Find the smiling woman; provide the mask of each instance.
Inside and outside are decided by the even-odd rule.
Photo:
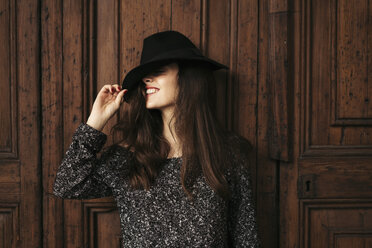
[[[226,67],[203,56],[187,37],[175,31],[167,31],[155,34],[145,39],[140,65],[129,72],[123,82],[123,89],[118,85],[105,85],[98,94],[87,123],[81,123],[73,136],[73,140],[58,171],[54,187],[54,194],[61,197],[81,199],[114,196],[120,213],[123,241],[123,247],[258,247],[260,243],[257,231],[255,205],[253,201],[248,154],[251,148],[248,141],[236,134],[228,132],[220,127],[213,115],[208,102],[209,87],[216,82],[212,71]],[[107,137],[102,131],[103,127],[120,107],[120,120],[113,128],[113,135],[120,138],[97,158],[96,153],[102,149]],[[125,93],[126,102],[122,105]]]

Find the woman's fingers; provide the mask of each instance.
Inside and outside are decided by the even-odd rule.
[[[112,86],[113,85],[107,84],[103,86],[101,90],[101,92],[106,92],[104,93],[110,92],[111,94],[111,90]]]
[[[124,95],[124,94],[129,90],[125,89],[121,91],[120,91],[116,97],[115,101],[116,103],[116,104],[120,105],[123,99]]]
[[[119,85],[117,84],[112,84],[114,85],[108,84],[107,84],[103,86],[101,90],[101,92],[107,93],[108,92],[112,93],[119,92],[121,90]]]
[[[113,84],[115,85],[112,85],[116,90],[118,93],[121,89],[121,87],[117,84]]]

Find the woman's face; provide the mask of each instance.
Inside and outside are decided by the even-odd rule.
[[[166,65],[144,77],[142,80],[145,84],[146,92],[146,108],[151,109],[158,109],[162,111],[174,107],[176,100],[178,92],[178,67],[177,63],[172,63],[167,65]]]

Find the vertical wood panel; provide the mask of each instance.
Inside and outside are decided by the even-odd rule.
[[[33,189],[24,189],[25,180],[22,180],[21,174],[22,170],[21,165],[25,164],[29,166],[30,178],[29,182],[37,182],[38,178],[33,169],[37,169],[37,164],[28,164],[27,152],[19,156],[18,151],[19,144],[23,141],[28,139],[18,129],[19,125],[18,121],[20,116],[17,94],[17,88],[19,85],[17,81],[17,60],[19,55],[16,48],[22,44],[23,53],[26,45],[24,36],[17,39],[17,6],[15,1],[3,0],[0,3],[0,105],[0,212],[0,247],[19,247],[21,237],[28,238],[30,237],[26,229],[20,225],[20,215],[25,215],[19,211],[22,203],[22,211],[29,202],[32,207],[36,207],[34,203],[30,201],[33,195],[37,201],[40,199],[38,193]],[[26,115],[23,108],[22,113],[22,117],[26,119],[28,125],[36,117],[37,113]],[[37,107],[37,99],[34,94],[35,93],[32,89],[29,102],[31,108]],[[34,72],[34,67],[25,65],[25,53],[21,59],[23,68],[22,72],[24,73],[26,68]],[[26,218],[24,222],[30,224],[32,218],[40,216],[40,212],[36,212]],[[36,221],[30,229],[39,231],[39,223]],[[27,132],[33,131],[37,130],[36,126],[26,126]],[[31,157],[31,161],[37,162],[39,158],[39,153]],[[31,195],[26,198],[24,203],[20,200],[24,193]],[[33,139],[39,133],[36,133],[29,139],[37,143],[39,141]],[[30,52],[31,61],[35,60],[35,53]],[[37,88],[37,81],[31,81],[32,87]],[[34,40],[29,42],[33,46],[36,41]],[[35,147],[33,151],[38,151],[38,147]],[[25,83],[21,85],[25,88]],[[24,78],[24,74],[20,77]]]
[[[62,1],[58,0],[50,0],[46,1],[42,1],[41,12],[41,20],[42,54],[41,58],[42,88],[41,96],[42,100],[42,148],[43,154],[42,158],[43,194],[43,243],[44,247],[56,248],[60,248],[64,246],[63,228],[63,201],[52,195],[52,189],[57,169],[61,161],[64,152],[63,131],[62,101],[63,97],[62,54]]]
[[[83,15],[83,1],[79,0],[64,0],[62,8],[63,9],[62,32],[63,62],[62,66],[63,70],[63,81],[61,82],[63,86],[63,138],[63,149],[66,151],[71,142],[71,138],[79,123],[87,121],[82,119],[83,99],[83,87],[82,83],[83,61],[82,55],[83,47],[83,31],[82,27]],[[81,201],[77,200],[64,200],[64,237],[65,247],[82,247],[83,245],[81,213]]]
[[[83,105],[82,92],[82,70],[83,72],[82,63],[83,48],[82,39],[83,35],[82,30],[82,12],[83,8],[81,0],[76,1],[74,0],[63,0],[63,17],[62,30],[63,36],[62,40],[63,52],[63,62],[62,66],[63,70],[63,82],[59,83],[63,85],[63,115],[64,137],[64,149],[66,151],[71,142],[71,138],[77,126],[82,121],[82,109]]]
[[[83,38],[84,42],[83,51],[83,90],[83,119],[87,120],[89,116],[94,100],[96,93],[95,87],[96,83],[96,35],[97,18],[96,9],[96,1],[92,0],[83,0],[83,23],[84,21],[83,30]]]
[[[20,207],[20,227],[22,228],[19,247],[41,247],[41,190],[41,183],[39,163],[40,163],[40,138],[39,127],[40,114],[39,95],[40,91],[39,78],[39,27],[38,2],[17,1],[17,38],[18,68],[17,73],[19,101],[18,100],[19,112],[19,152],[21,163],[21,183],[22,199]]]
[[[298,230],[299,216],[298,200],[297,196],[298,192],[297,186],[298,180],[298,171],[296,155],[300,153],[301,136],[300,129],[298,125],[304,114],[301,104],[303,100],[300,93],[304,91],[301,87],[302,80],[301,69],[301,62],[306,60],[301,45],[302,36],[306,31],[307,26],[302,21],[302,16],[304,13],[301,8],[303,6],[301,1],[287,1],[286,5],[281,5],[286,7],[288,12],[288,38],[287,42],[288,54],[288,64],[289,96],[292,100],[293,106],[289,105],[288,113],[293,122],[293,128],[291,137],[289,141],[293,143],[293,154],[294,158],[291,164],[282,162],[278,163],[278,178],[277,187],[279,200],[277,210],[279,215],[278,222],[278,235],[279,241],[277,246],[282,247],[300,247],[300,243]],[[279,11],[282,10],[282,7],[275,10]],[[311,3],[309,0],[307,3]]]
[[[0,157],[15,157],[16,155],[17,142],[16,138],[17,136],[16,119],[17,101],[15,93],[16,86],[16,58],[17,60],[16,51],[15,36],[16,34],[15,17],[16,9],[15,11],[14,1],[2,0],[0,3],[0,13],[1,11],[0,20],[0,54],[2,59],[0,69],[0,90],[1,94],[0,115]]]
[[[205,44],[201,42],[207,42],[202,40],[203,35],[202,32],[205,32],[205,29],[203,29],[203,25],[207,25],[202,22],[204,18],[202,10],[202,2],[207,0],[192,0],[188,1],[180,0],[172,0],[172,10],[171,8],[172,13],[170,22],[171,24],[171,29],[178,31],[182,33],[186,36],[198,47],[202,49]]]
[[[357,7],[353,1],[338,0],[336,5],[338,8],[338,18],[332,22],[337,28],[337,35],[335,45],[337,48],[337,79],[339,83],[336,106],[338,111],[338,118],[371,118],[372,114],[371,109],[371,105],[368,94],[369,85],[368,84],[368,72],[370,69],[368,63],[369,56],[368,55],[369,47],[372,40],[368,40],[370,31],[372,32],[371,24],[368,19],[372,16],[368,7],[369,4],[367,0],[359,1]]]
[[[20,231],[19,220],[19,204],[15,203],[7,203],[1,202],[0,205],[0,247],[9,248],[14,248],[18,247],[19,243],[20,236],[19,229]]]
[[[0,16],[0,45],[0,54],[2,57],[0,69],[0,81],[2,82],[0,86],[1,97],[0,112],[0,158],[18,158],[17,148],[18,149],[17,141],[18,132],[17,119],[18,101],[16,92],[17,86],[16,75],[17,71],[16,36],[17,31],[16,20],[16,7],[14,1],[4,0],[1,3],[0,10],[2,14]]]
[[[372,5],[370,1],[368,3],[368,14],[367,12],[368,18],[368,22],[366,26],[367,30],[367,42],[368,46],[367,47],[368,51],[367,62],[368,67],[370,68],[372,64],[372,58],[371,54],[372,48]],[[368,109],[367,109],[369,116],[372,112],[372,100],[370,96],[372,96],[372,86],[369,84],[368,87],[367,92],[368,90]],[[368,68],[367,73],[367,83],[372,83],[372,70]],[[372,241],[369,242],[372,243]]]
[[[296,156],[300,153],[301,135],[300,131],[301,127],[299,126],[300,120],[304,118],[305,114],[302,108],[304,103],[301,93],[305,90],[301,88],[301,82],[303,82],[303,74],[302,61],[306,61],[304,50],[301,43],[302,35],[306,32],[307,27],[302,19],[304,12],[302,8],[304,4],[300,1],[288,1],[289,18],[288,20],[291,25],[288,26],[288,62],[289,70],[288,74],[293,81],[293,95],[291,96],[293,100],[293,116],[289,116],[293,119],[293,134],[291,142],[293,142],[293,163],[286,163],[280,162],[278,170],[278,179],[277,186],[279,200],[277,210],[279,214],[278,223],[279,247],[300,247],[299,242],[299,207],[297,195],[298,171],[298,160]]]
[[[330,5],[335,1],[321,1],[315,0],[310,3],[311,5],[310,9],[312,17],[310,26],[309,26],[311,34],[311,46],[312,52],[310,59],[312,60],[311,64],[319,66],[311,66],[312,70],[310,74],[311,79],[311,88],[310,88],[312,96],[317,96],[310,99],[311,103],[311,109],[309,109],[311,124],[311,138],[310,143],[315,144],[327,144],[329,136],[327,135],[318,135],[324,133],[324,129],[328,129],[329,116],[323,113],[329,108],[329,96],[325,95],[329,88],[329,80],[331,77],[331,65],[330,60],[332,57],[332,50],[329,32],[331,29],[331,22],[329,13],[330,13],[332,9]]]
[[[84,209],[84,217],[85,239],[85,246],[94,247],[121,247],[121,239],[122,241],[120,226],[120,220],[117,211],[117,207],[109,202],[105,202],[101,200],[91,200],[87,201],[84,201],[83,207]]]
[[[13,234],[12,229],[12,224],[11,219],[8,213],[4,213],[6,214],[0,212],[0,243],[1,247],[12,247]]]
[[[269,56],[268,64],[269,68],[268,80],[270,81],[271,96],[270,113],[270,141],[269,145],[271,158],[287,162],[291,160],[291,151],[290,144],[291,124],[289,121],[289,114],[291,107],[290,101],[291,97],[291,82],[289,81],[288,62],[288,10],[281,12],[270,12],[269,15],[270,24],[269,33],[269,48],[268,52]]]
[[[256,130],[257,150],[256,149],[257,157],[256,163],[257,171],[256,177],[257,185],[257,216],[259,227],[259,231],[261,238],[263,247],[289,247],[287,246],[279,246],[279,228],[285,225],[285,221],[279,222],[279,212],[278,193],[279,189],[277,188],[279,175],[277,161],[270,159],[268,155],[270,141],[268,137],[269,131],[269,124],[271,92],[271,82],[268,80],[269,68],[268,60],[270,55],[269,50],[269,9],[273,9],[270,5],[273,1],[268,0],[258,1],[258,36],[257,47],[258,51],[257,60],[258,65],[257,72],[257,104],[256,108],[257,122]]]
[[[258,2],[253,1],[249,2],[240,0],[238,8],[239,11],[238,16],[238,45],[236,50],[234,51],[237,55],[237,72],[238,79],[236,84],[238,84],[237,93],[238,104],[236,109],[234,108],[238,113],[237,120],[237,131],[252,142],[255,145],[257,141],[256,133],[257,103],[257,70],[258,72],[257,64],[258,56],[257,58],[258,40]]]
[[[207,8],[206,41],[206,49],[203,54],[221,63],[230,67],[230,70],[232,70],[230,62],[230,50],[229,46],[230,28],[230,13],[231,3],[228,1],[207,1],[205,7]],[[215,104],[214,108],[216,111],[216,116],[219,122],[226,128],[229,123],[226,111],[227,106],[226,105],[227,84],[232,82],[232,79],[229,79],[229,71],[223,70],[219,70],[215,72],[216,81]]]

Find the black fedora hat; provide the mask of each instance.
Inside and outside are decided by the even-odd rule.
[[[179,32],[175,31],[163,31],[151,35],[145,38],[143,42],[143,47],[141,55],[140,65],[129,71],[122,82],[122,88],[130,90],[136,87],[142,78],[159,66],[173,60],[191,60],[199,62],[208,66],[213,70],[221,69],[223,68],[228,69],[228,67],[204,56],[202,54],[198,48],[185,36]]]

